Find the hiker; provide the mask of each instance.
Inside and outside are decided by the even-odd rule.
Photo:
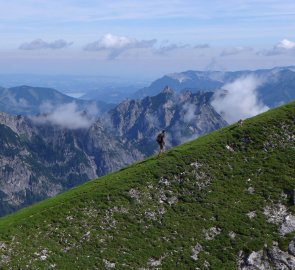
[[[160,148],[158,156],[159,157],[161,153],[163,153],[165,149],[165,140],[166,132],[165,130],[161,130],[163,131],[157,135],[157,141],[159,145]]]
[[[238,122],[238,126],[241,127],[243,126],[244,122],[241,118]]]

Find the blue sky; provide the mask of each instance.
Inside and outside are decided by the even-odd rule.
[[[131,78],[154,78],[170,72],[192,69],[219,69],[228,70],[266,68],[279,65],[293,65],[295,58],[295,0],[251,0],[247,1],[237,0],[218,1],[214,0],[203,1],[195,0],[152,0],[148,1],[120,0],[11,0],[0,2],[0,73],[68,74],[121,76]]]

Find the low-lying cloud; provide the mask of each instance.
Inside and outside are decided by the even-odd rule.
[[[113,59],[115,58],[124,52],[130,49],[145,48],[152,48],[157,41],[156,39],[146,40],[136,40],[138,39],[131,38],[124,36],[118,36],[110,34],[106,34],[106,35],[97,41],[96,41],[85,46],[84,50],[89,51],[107,51],[109,52],[108,57],[109,59]]]
[[[21,50],[31,50],[50,49],[54,49],[52,50],[61,49],[67,47],[73,44],[73,42],[68,42],[62,39],[57,40],[52,42],[47,42],[41,39],[37,39],[30,42],[21,44],[19,48]]]
[[[228,56],[235,55],[247,52],[253,51],[253,48],[251,47],[245,46],[247,47],[242,46],[238,46],[238,47],[231,48],[223,50],[220,55],[221,56],[223,57]]]
[[[78,129],[89,128],[94,122],[98,113],[96,105],[90,106],[88,107],[87,111],[83,110],[80,110],[75,102],[64,104],[55,107],[50,103],[43,103],[40,108],[41,114],[38,116],[32,117],[32,119],[35,123],[42,124],[47,124],[56,125],[63,128],[72,129]]]
[[[295,53],[295,42],[291,41],[287,39],[283,39],[270,50],[264,50],[257,53],[258,55],[271,56],[286,54],[291,53]]]
[[[237,122],[239,119],[243,119],[254,116],[263,112],[267,111],[269,108],[258,100],[257,93],[257,88],[263,84],[264,80],[260,78],[253,76],[246,76],[238,79],[230,83],[224,85],[222,89],[216,92],[211,103],[217,112],[221,114],[224,119],[229,123]]]
[[[196,105],[191,103],[185,103],[183,107],[184,112],[185,112],[183,116],[183,121],[186,123],[191,123],[191,121],[195,120],[196,116]]]

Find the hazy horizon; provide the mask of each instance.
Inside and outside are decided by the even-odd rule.
[[[293,31],[295,24],[295,2],[290,0],[280,1],[269,0],[247,1],[222,1],[214,0],[206,2],[195,0],[151,1],[145,2],[132,0],[120,1],[82,0],[73,1],[67,0],[13,0],[0,3],[0,31],[1,35],[0,54],[0,74],[72,75],[83,76],[111,76],[132,79],[152,80],[165,74],[188,70],[209,70],[216,69],[225,71],[232,70],[255,69],[292,65],[295,60],[295,38]]]

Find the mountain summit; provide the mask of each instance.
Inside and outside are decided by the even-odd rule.
[[[117,172],[90,182],[56,197],[42,202],[0,220],[0,268],[5,269],[198,269],[295,269],[295,237],[294,190],[295,124],[295,102],[289,104],[247,120],[240,124],[235,124],[168,151],[159,159],[153,157]]]

